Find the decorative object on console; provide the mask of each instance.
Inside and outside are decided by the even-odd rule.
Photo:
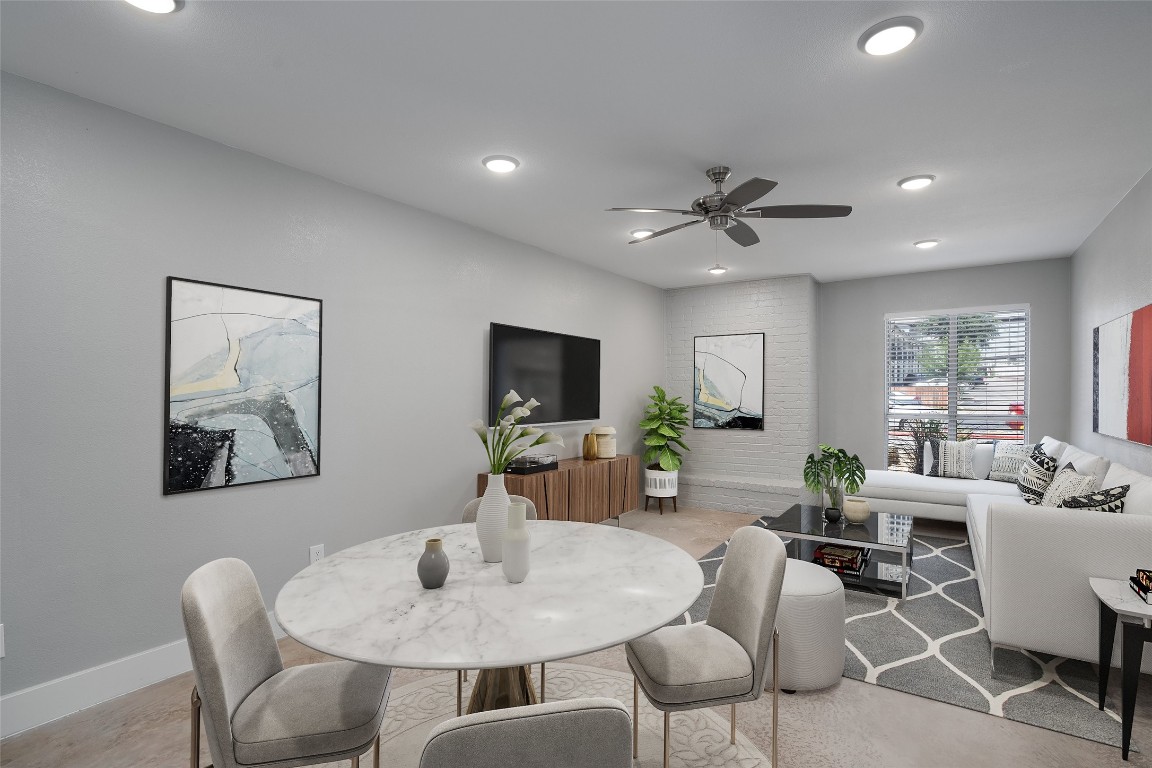
[[[1152,446],[1152,303],[1124,316],[1095,328],[1093,332],[1093,353],[1094,369],[1093,392],[1093,430],[1098,433]]]
[[[688,426],[687,405],[681,402],[679,397],[668,398],[666,391],[659,386],[654,386],[642,420],[638,424],[644,432],[644,442],[647,447],[643,456],[645,467],[645,508],[649,498],[672,498],[674,505],[678,490],[678,472],[684,460],[678,449],[690,450],[683,440],[684,429]],[[662,515],[662,501],[660,501],[660,510]]]
[[[1064,498],[1058,505],[1059,507],[1077,509],[1088,511],[1098,511],[1112,513],[1122,513],[1124,509],[1124,502],[1131,485],[1121,485],[1092,493]]]
[[[697,428],[717,428],[763,430],[764,424],[764,333],[695,336],[694,343],[694,373],[693,426]]]
[[[165,373],[167,425],[164,435],[164,478],[162,488],[165,495],[219,487],[319,475],[321,339],[322,300],[192,280],[167,277],[167,327]]]
[[[595,434],[588,433],[583,436],[582,457],[586,460],[594,460],[598,458],[597,447],[597,440]]]
[[[526,524],[526,505],[522,503],[513,503],[509,505],[507,526],[503,536],[502,555],[503,553],[502,568],[506,580],[514,584],[523,583],[529,571],[530,534]]]
[[[1074,466],[1069,466],[1059,471],[1046,489],[1040,503],[1047,507],[1060,507],[1065,499],[1084,495],[1092,492],[1095,480],[1092,476],[1078,473]]]
[[[510,461],[506,470],[506,473],[522,475],[533,474],[558,468],[558,457],[554,454],[537,454],[535,455],[523,455],[515,458]]]
[[[1019,475],[1020,469],[1033,451],[1035,444],[1025,444],[1000,440],[995,443],[993,462],[988,478],[990,480],[1015,483]]]
[[[867,501],[862,499],[845,499],[844,504],[843,513],[845,518],[849,523],[858,524],[866,522],[871,515],[871,511]]]
[[[597,426],[592,429],[591,433],[595,436],[597,443],[597,458],[615,458],[617,451],[617,447],[615,435],[616,429],[610,426]]]
[[[849,456],[845,450],[820,443],[820,455],[813,453],[808,455],[804,466],[803,475],[806,488],[813,493],[827,494],[828,503],[825,507],[825,518],[831,522],[838,522],[844,502],[844,493],[855,494],[866,479],[866,471],[858,455],[854,454]],[[832,509],[836,510],[834,518],[828,511]]]
[[[1046,490],[1053,480],[1057,464],[1056,460],[1047,454],[1041,444],[1037,444],[1034,448],[1032,453],[1022,466],[1017,481],[1017,486],[1026,502],[1033,505],[1039,505]]]
[[[426,549],[417,562],[417,575],[424,589],[437,589],[443,586],[449,573],[450,565],[447,555],[443,550],[443,540],[438,538],[432,538],[425,541]]]
[[[535,446],[554,443],[563,446],[563,438],[551,432],[543,432],[537,428],[518,424],[540,403],[532,398],[522,406],[513,407],[505,417],[503,412],[523,400],[514,390],[510,390],[503,399],[496,413],[494,426],[488,427],[479,418],[469,425],[484,444],[489,461],[490,474],[477,514],[477,534],[485,562],[501,562],[501,545],[503,533],[506,527],[509,501],[504,485],[503,473],[513,459]]]

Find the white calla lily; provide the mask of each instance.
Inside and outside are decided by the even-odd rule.
[[[532,398],[522,406],[529,411],[530,411],[541,404],[534,398]]]
[[[487,442],[489,429],[485,423],[480,419],[476,419],[468,425],[486,444]]]
[[[522,401],[522,399],[514,390],[510,390],[504,398],[500,407],[502,410],[507,408],[511,405]]]
[[[556,433],[548,432],[544,432],[535,442],[536,445],[555,443],[562,447],[564,445],[562,437]]]
[[[542,430],[536,427],[530,426],[525,426],[523,430],[522,436],[535,436],[541,434]]]
[[[530,415],[530,411],[525,407],[521,407],[517,407],[512,409],[509,414],[513,419],[517,421]]]

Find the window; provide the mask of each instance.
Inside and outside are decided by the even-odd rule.
[[[886,316],[886,342],[885,423],[889,469],[914,471],[926,438],[1026,441],[1028,430],[1028,307],[1002,307],[976,310],[958,310]]]

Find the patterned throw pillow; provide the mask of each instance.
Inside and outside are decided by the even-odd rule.
[[[1024,498],[1029,504],[1038,505],[1043,497],[1045,491],[1051,483],[1055,473],[1057,462],[1045,452],[1041,445],[1037,444],[1034,448],[1032,453],[1021,467],[1017,481],[1017,485]]]
[[[974,464],[976,445],[976,440],[953,441],[930,439],[934,460],[930,476],[970,479],[976,479]]]
[[[940,460],[943,450],[943,446],[946,441],[944,438],[928,438],[926,441],[926,447],[923,459],[924,463],[924,475],[935,477],[940,477]],[[930,452],[931,459],[929,462],[929,453]]]
[[[1066,498],[1058,505],[1061,507],[1092,511],[1097,511],[1113,513],[1122,513],[1124,508],[1124,500],[1131,485],[1122,485],[1093,493]]]
[[[1095,481],[1094,476],[1077,473],[1075,466],[1069,465],[1057,473],[1043,495],[1041,505],[1048,507],[1059,507],[1066,499],[1092,493]]]
[[[1020,443],[996,441],[991,469],[988,479],[998,481],[1016,483],[1022,466],[1035,448],[1034,444],[1025,445]]]

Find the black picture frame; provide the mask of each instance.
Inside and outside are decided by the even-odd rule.
[[[164,496],[321,475],[322,299],[173,276],[166,277],[166,307],[162,492]]]
[[[761,332],[750,332],[693,336],[693,380],[692,427],[700,429],[764,430],[765,333]],[[741,388],[739,402],[730,401],[734,392],[720,391],[733,388],[709,382],[717,392],[702,392],[702,384],[709,375],[707,360],[722,363],[721,368],[715,375],[716,382],[722,378],[736,380],[742,375],[745,379],[747,391]],[[721,401],[735,407],[725,409],[721,405]],[[729,349],[732,354],[724,354],[724,349]]]

